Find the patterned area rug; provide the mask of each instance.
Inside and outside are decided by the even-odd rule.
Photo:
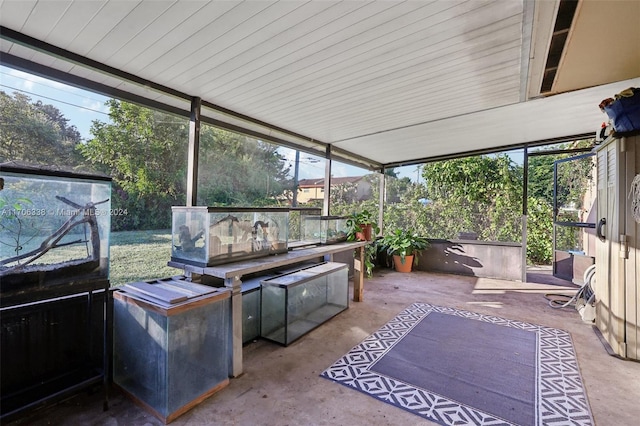
[[[571,337],[566,331],[483,314],[415,302],[323,372],[321,376],[443,425],[592,425],[593,421],[579,371]]]

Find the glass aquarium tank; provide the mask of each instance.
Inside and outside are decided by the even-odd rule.
[[[289,249],[318,244],[318,242],[313,240],[305,240],[303,223],[306,217],[310,216],[317,217],[321,216],[322,209],[318,207],[290,207],[289,223],[288,244]]]
[[[230,291],[189,282],[183,279],[173,278],[127,284],[113,293],[114,324],[113,329],[113,382],[165,423],[170,422],[211,395],[225,387],[229,382],[230,302]]]
[[[98,278],[108,279],[109,256],[110,216],[115,213],[111,210],[111,177],[80,174],[39,167],[6,163],[0,166],[0,285],[3,295],[12,291],[23,291],[28,288],[81,282]]]
[[[286,346],[339,313],[348,308],[348,266],[341,263],[328,262],[272,278],[262,280],[261,319],[261,337],[279,343]]]
[[[347,240],[347,232],[346,217],[336,216],[306,216],[303,218],[302,227],[303,239],[306,241],[312,241],[316,244],[333,244]]]
[[[288,249],[288,226],[289,208],[257,208],[196,206],[192,207],[173,206],[172,211],[172,261],[185,263],[203,267],[216,265],[239,260],[264,256],[271,254],[286,253]]]
[[[261,291],[261,281],[266,277],[260,276],[248,279],[243,279],[241,286],[242,296],[242,323],[243,343],[246,344],[258,338],[260,334],[260,313]]]

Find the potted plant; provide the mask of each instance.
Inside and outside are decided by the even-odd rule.
[[[393,256],[393,263],[396,270],[400,272],[411,272],[413,264],[418,265],[418,258],[414,255],[430,246],[426,238],[419,236],[414,232],[410,230],[398,229],[383,236],[380,242],[381,250],[387,251],[387,254]]]
[[[362,211],[353,213],[347,217],[346,223],[347,229],[347,239],[350,241],[372,241],[373,235],[377,235],[380,229],[378,227],[376,219],[371,211],[364,209]]]
[[[346,223],[347,237],[347,241],[373,241],[362,248],[364,249],[364,261],[365,273],[367,277],[371,277],[377,256],[378,250],[378,245],[373,239],[373,234],[379,234],[379,228],[375,219],[373,213],[365,209],[361,211],[353,213],[347,217]]]

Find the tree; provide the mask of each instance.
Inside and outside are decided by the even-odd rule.
[[[529,158],[529,183],[527,249],[528,260],[533,263],[546,264],[552,261],[553,250],[552,243],[554,223],[553,224],[554,162],[576,156],[576,154],[566,153],[534,156]],[[580,159],[559,162],[557,168],[557,204],[558,208],[556,220],[563,222],[578,222],[584,220],[589,206],[583,206],[584,196],[591,181],[594,164],[592,156]],[[556,226],[556,243],[558,249],[580,249],[580,240],[581,234],[576,227]],[[593,146],[593,140],[581,140],[570,143],[551,147],[547,149],[562,149],[583,148]]]
[[[185,119],[118,100],[107,101],[111,123],[94,121],[91,130],[94,138],[79,148],[85,158],[104,169],[115,181],[113,201],[115,207],[128,210],[128,216],[112,217],[112,228],[119,230],[170,228],[171,206],[185,204],[188,138],[189,122]],[[198,205],[249,205],[256,206],[272,204],[288,185],[286,163],[277,151],[277,147],[242,135],[202,125],[200,139],[198,195]]]
[[[397,172],[395,167],[389,167],[391,168],[386,168],[384,171],[384,175],[387,176],[394,178],[397,178],[398,176],[398,172]]]
[[[476,232],[481,239],[499,241],[519,241],[521,237],[520,223],[522,192],[522,167],[516,165],[507,154],[468,157],[425,164],[422,174],[427,186],[427,198],[432,202],[429,206],[428,223],[430,228],[429,236],[433,238],[455,238],[458,232],[469,231]]]
[[[550,155],[546,155],[544,156],[534,156],[529,158],[528,163],[529,168],[528,173],[528,194],[534,198],[544,200],[550,205],[552,205],[553,199],[553,162],[557,159]]]
[[[44,104],[40,101],[32,102],[31,98],[23,94],[16,92],[11,96],[0,90],[0,115],[2,119],[0,126],[0,162],[17,161],[47,165],[60,165],[72,168],[81,163],[82,157],[78,155],[75,149],[81,142],[81,136],[75,126],[68,124],[69,120],[56,108],[52,105]]]
[[[200,141],[200,158],[198,194],[198,203],[204,205],[251,206],[263,206],[276,204],[278,199],[287,189],[292,187],[292,181],[288,178],[289,172],[285,159],[277,150],[277,146],[239,134],[208,126],[202,126]]]
[[[138,194],[144,196],[166,194],[174,198],[184,191],[184,180],[186,169],[186,157],[188,141],[188,122],[168,114],[113,99],[106,102],[110,110],[109,115],[111,123],[94,120],[90,132],[95,137],[79,149],[83,155],[93,163],[104,166],[122,189],[131,194]]]
[[[332,185],[330,193],[330,201],[332,205],[343,204],[354,204],[357,200],[357,184],[350,182],[338,184],[336,185]]]
[[[397,176],[392,176],[385,174],[385,196],[386,194],[385,203],[396,203],[400,202],[404,195],[414,187],[414,185],[409,177],[398,178]]]
[[[166,228],[170,227],[171,205],[184,205],[185,196],[188,136],[188,122],[175,116],[114,99],[107,101],[111,123],[94,120],[90,130],[94,138],[78,148],[83,156],[113,178],[115,184],[113,190],[112,207],[128,211],[128,215],[112,216],[112,229],[117,230],[150,229]]]
[[[580,203],[591,178],[593,163],[589,160],[581,160],[576,162],[564,162],[559,164],[558,171],[558,205],[562,206],[571,203]],[[559,160],[566,159],[577,154],[554,154],[533,156],[529,158],[528,183],[528,192],[530,196],[545,200],[549,205],[553,205],[553,193],[554,181],[553,176],[554,162]],[[593,140],[580,140],[575,142],[553,146],[547,149],[569,149],[589,147],[593,146]]]
[[[552,207],[543,198],[529,197],[528,202],[527,231],[527,258],[530,263],[537,264],[551,264],[553,252],[552,243],[553,234]]]

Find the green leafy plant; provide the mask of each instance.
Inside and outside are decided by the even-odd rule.
[[[372,226],[372,230],[377,233],[379,232],[379,228],[374,220],[373,213],[366,209],[364,209],[359,212],[355,212],[344,216],[346,219],[346,225],[347,241],[357,241],[360,239],[358,234],[364,232],[363,227],[368,224]],[[364,253],[364,263],[365,273],[367,277],[371,277],[375,266],[375,260],[377,257],[377,247],[374,241],[363,247]]]
[[[359,212],[355,212],[348,215],[346,220],[347,234],[347,241],[355,241],[358,239],[357,234],[363,232],[363,227],[367,225],[371,225],[373,235],[377,235],[379,233],[380,229],[377,223],[377,219],[372,211],[364,209]]]
[[[354,212],[347,216],[346,224],[347,236],[347,241],[355,241],[359,239],[357,234],[365,232],[363,228],[367,225],[371,225],[372,235],[377,235],[380,229],[375,218],[373,213],[370,210],[364,209],[359,212]],[[375,260],[377,257],[378,249],[378,245],[376,241],[374,241],[364,246],[364,263],[365,273],[367,277],[371,277],[375,266]]]
[[[375,241],[370,242],[363,247],[364,253],[364,271],[367,278],[371,278],[373,274],[373,270],[376,265],[375,261],[377,258],[379,247],[377,240],[373,240]],[[356,254],[354,251],[354,257]]]
[[[23,246],[35,238],[41,229],[33,225],[37,222],[34,221],[32,216],[20,214],[22,210],[26,209],[34,203],[31,200],[23,197],[17,198],[13,201],[9,201],[7,198],[0,196],[0,217],[3,219],[0,222],[0,244],[10,247],[17,257],[23,249]]]
[[[400,257],[402,263],[405,263],[406,256],[413,255],[429,247],[429,243],[425,237],[422,237],[412,230],[406,229],[395,229],[397,230],[384,235],[380,241],[380,249],[386,251],[388,255],[396,255]],[[414,256],[413,264],[418,265],[418,257]]]

